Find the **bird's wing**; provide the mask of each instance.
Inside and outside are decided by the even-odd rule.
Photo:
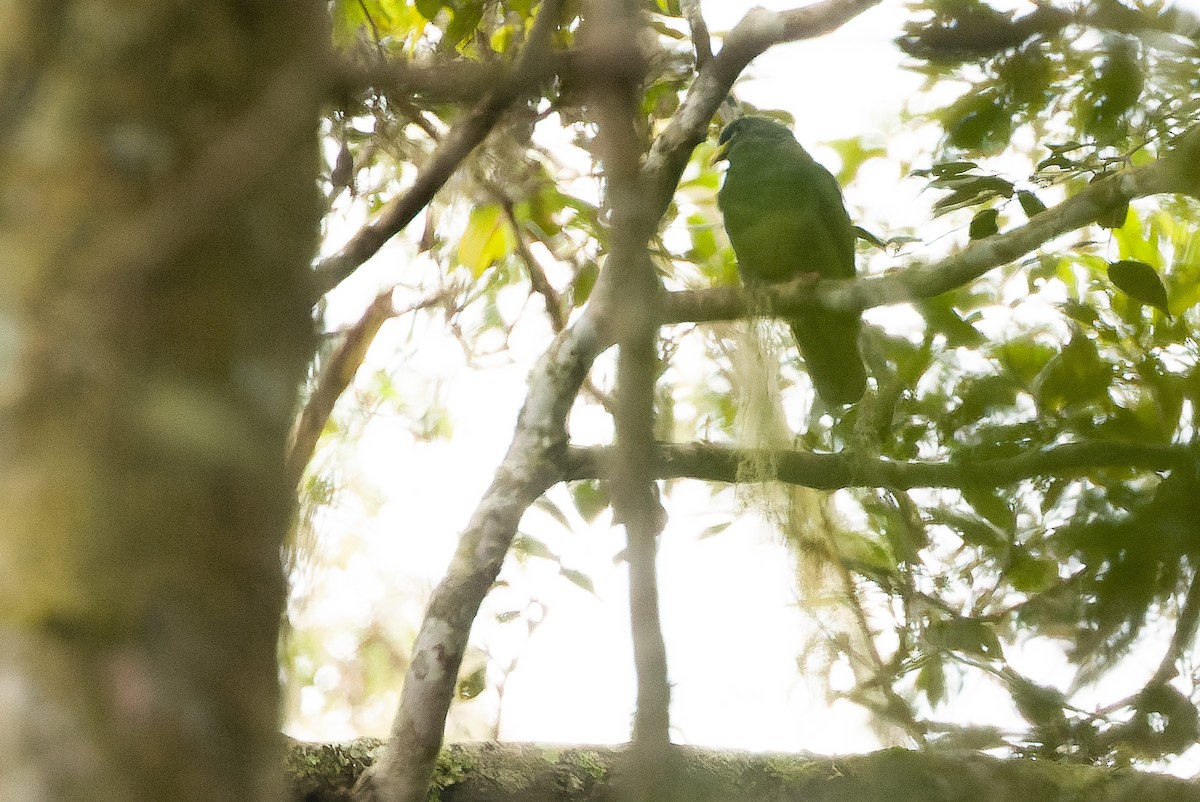
[[[731,166],[720,199],[727,230],[738,257],[743,276],[753,280],[777,282],[789,280],[802,273],[815,272],[830,278],[852,277],[854,273],[854,237],[852,224],[844,208],[836,179],[797,147],[798,153],[784,152],[777,158],[757,164]]]
[[[821,227],[830,241],[831,259],[821,270],[822,275],[828,278],[853,278],[856,272],[855,263],[855,237],[853,224],[846,210],[840,188],[834,176],[821,166],[813,162],[809,169],[808,183],[813,189]]]

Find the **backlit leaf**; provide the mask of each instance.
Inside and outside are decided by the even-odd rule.
[[[1135,300],[1158,309],[1170,318],[1167,292],[1159,275],[1148,263],[1135,260],[1122,260],[1108,265],[1108,276],[1114,285]]]
[[[1046,210],[1046,205],[1031,192],[1026,190],[1019,190],[1017,194],[1018,201],[1025,215],[1030,218]]]
[[[571,493],[577,510],[583,519],[591,524],[611,503],[606,484],[593,480],[577,482],[571,485]]]
[[[510,254],[515,246],[515,237],[498,204],[489,204],[473,208],[459,244],[457,256],[459,264],[467,268],[475,278],[479,277],[498,260]]]
[[[977,213],[973,218],[969,227],[969,237],[973,240],[982,239],[997,234],[999,230],[997,221],[999,212],[995,209],[986,209]]]
[[[569,581],[584,590],[595,595],[594,585],[590,577],[586,574],[580,571],[563,567],[560,570],[560,574]]]
[[[1092,401],[1105,394],[1112,379],[1112,367],[1101,359],[1093,341],[1081,333],[1076,333],[1062,351],[1049,362],[1040,376],[1037,394],[1039,402],[1044,408],[1058,410],[1070,405]]]

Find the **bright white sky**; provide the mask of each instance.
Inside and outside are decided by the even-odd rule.
[[[704,486],[684,483],[672,495],[672,513],[660,550],[662,610],[673,689],[672,719],[678,742],[759,750],[857,752],[879,747],[858,707],[843,702],[830,707],[796,669],[806,621],[797,607],[792,559],[778,541],[728,490],[713,498]],[[339,510],[324,522],[328,548],[353,554],[341,568],[321,574],[314,620],[361,622],[385,609],[406,620],[398,628],[416,626],[420,610],[405,591],[430,587],[440,578],[455,543],[507,448],[530,364],[547,340],[543,323],[519,327],[510,343],[516,363],[467,370],[461,351],[436,325],[420,334],[418,349],[405,344],[407,322],[386,325],[370,355],[375,366],[391,365],[409,403],[441,401],[448,411],[454,434],[449,440],[417,441],[402,422],[382,414],[369,421],[351,473],[366,474],[380,491],[377,509]],[[597,587],[594,597],[557,576],[557,565],[534,559],[525,567],[520,592],[531,592],[546,608],[545,620],[528,639],[493,624],[476,626],[503,661],[517,654],[521,663],[505,684],[501,738],[527,741],[618,742],[628,740],[634,694],[624,567],[611,559],[623,548],[621,529],[610,528],[608,515],[567,533],[542,511],[528,513],[521,529],[547,542],[569,567],[586,571]],[[789,109],[797,118],[796,134],[806,144],[860,135],[878,135],[879,143],[911,151],[917,141],[887,139],[920,78],[899,68],[901,55],[891,43],[907,17],[903,2],[889,0],[826,38],[777,47],[754,62],[736,94],[760,107]],[[354,320],[372,294],[419,260],[405,243],[394,243],[341,289],[331,304],[331,314]],[[397,697],[389,693],[374,705],[374,727],[353,726],[347,713],[298,717],[288,729],[297,736],[323,740],[385,734]],[[862,174],[857,194],[847,193],[851,207],[886,204],[878,216],[902,223],[906,210],[918,207],[891,169],[880,165],[878,175]],[[795,3],[709,0],[702,5],[713,34],[729,29],[754,4],[787,9]],[[496,695],[490,692],[462,707],[449,734],[485,736],[487,731],[460,722],[494,718]],[[573,435],[596,443],[607,437],[606,422],[573,420]],[[742,519],[716,537],[700,538],[707,527],[740,514]],[[331,234],[328,251],[360,224],[360,218],[348,217],[343,231]],[[968,705],[999,704],[1002,698],[981,688]],[[523,597],[490,599],[492,613],[524,602]],[[304,707],[319,709],[323,690],[313,688]],[[819,159],[836,168],[833,151],[812,148]],[[572,508],[561,487],[550,494],[565,511]],[[336,695],[337,677],[326,677],[327,691]]]

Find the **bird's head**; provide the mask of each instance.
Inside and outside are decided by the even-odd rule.
[[[747,116],[735,120],[727,125],[722,131],[719,137],[717,150],[712,159],[713,163],[729,159],[739,150],[749,151],[775,148],[787,142],[795,147],[796,141],[792,133],[786,126],[769,118],[754,116]]]

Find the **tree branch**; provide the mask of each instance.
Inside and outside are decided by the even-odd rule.
[[[1104,468],[1138,468],[1157,471],[1194,467],[1198,454],[1192,445],[1162,445],[1112,441],[1062,444],[1009,457],[986,460],[927,462],[898,462],[886,459],[863,460],[850,453],[824,454],[785,450],[743,449],[707,443],[660,444],[655,448],[654,475],[656,479],[690,478],[708,481],[734,483],[747,481],[738,470],[746,464],[777,466],[772,480],[826,490],[854,487],[875,487],[902,490],[914,488],[960,488],[976,486],[996,487],[1043,475],[1084,476]],[[565,451],[561,470],[564,481],[603,478],[610,447],[570,447]]]
[[[645,226],[645,181],[638,168],[645,146],[635,127],[640,103],[638,88],[644,80],[644,59],[638,48],[639,33],[636,8],[629,0],[595,0],[580,36],[587,63],[594,64],[589,90],[598,126],[596,143],[604,168],[606,205],[611,209],[610,244],[595,301],[610,322],[618,347],[614,448],[606,470],[612,489],[614,515],[625,528],[629,571],[630,626],[637,683],[637,701],[623,797],[632,802],[655,802],[666,799],[668,786],[670,685],[659,610],[656,568],[657,538],[664,522],[651,472],[658,331],[663,289],[646,246],[654,227]]]
[[[713,57],[709,31],[703,16],[701,7],[700,0],[682,0],[681,8],[690,28],[696,60],[696,70],[703,69]]]
[[[477,102],[500,84],[515,82],[516,68],[461,59],[412,62],[382,61],[370,54],[359,59],[364,63],[353,63],[353,55],[338,65],[337,83],[332,92],[336,97],[339,93],[353,95],[367,87],[391,98],[409,101],[416,96],[430,103]],[[571,58],[569,53],[543,53],[532,80],[565,70]]]
[[[706,137],[709,123],[740,73],[752,60],[775,44],[820,36],[836,29],[864,11],[878,4],[881,0],[827,0],[804,8],[781,12],[772,12],[759,7],[754,8],[730,31],[720,52],[701,68],[685,99],[667,127],[653,143],[642,170],[649,191],[646,215],[641,224],[653,231],[666,211],[680,177],[696,145]]]
[[[295,487],[301,478],[337,400],[352,381],[378,331],[386,320],[395,314],[392,301],[392,289],[377,296],[358,322],[343,333],[341,343],[321,368],[313,389],[291,432],[286,468],[290,486]]]
[[[1098,181],[1015,229],[970,243],[965,249],[935,263],[919,264],[879,277],[772,285],[763,288],[762,296],[770,311],[781,316],[818,308],[852,311],[933,297],[974,280],[996,267],[1008,264],[1061,235],[1091,223],[1108,210],[1134,199],[1173,192],[1200,196],[1200,177],[1194,165],[1200,164],[1200,128],[1178,139],[1174,148],[1157,161]],[[664,303],[664,323],[707,322],[747,317],[763,307],[756,293],[753,306],[743,289],[736,286],[668,293]]]
[[[359,230],[341,250],[321,261],[314,269],[317,298],[334,288],[373,255],[392,237],[401,231],[430,201],[461,164],[486,137],[507,108],[523,96],[554,62],[549,58],[561,0],[545,0],[527,44],[510,76],[498,84],[442,141],[411,187],[405,192],[385,205],[376,218]]]

